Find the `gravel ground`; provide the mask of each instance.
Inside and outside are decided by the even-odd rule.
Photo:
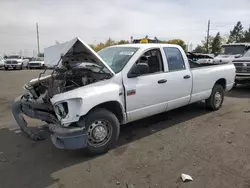
[[[172,188],[226,188],[230,187],[250,188],[250,182],[250,108],[250,86],[239,87],[228,93],[223,106],[219,111],[213,112],[205,110],[203,103],[190,105],[179,109],[138,121],[122,127],[121,134],[117,147],[104,155],[88,158],[82,150],[74,151],[67,151],[56,149],[49,140],[35,142],[28,139],[20,132],[11,115],[10,107],[13,99],[22,92],[22,85],[38,75],[39,71],[34,70],[12,71],[0,71],[0,184],[0,188],[23,188],[30,187],[73,188],[77,187],[96,188],[117,188],[121,187],[128,188],[153,188],[157,187]],[[193,176],[194,181],[185,183],[180,180],[181,172]],[[36,125],[36,121],[32,121],[32,126]]]

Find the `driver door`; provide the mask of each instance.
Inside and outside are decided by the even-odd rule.
[[[127,75],[124,78],[125,95],[126,101],[126,109],[129,122],[143,118],[152,115],[160,113],[166,110],[167,106],[167,103],[165,99],[164,87],[162,85],[166,84],[165,75],[163,68],[163,62],[161,54],[160,49],[156,48],[145,52],[142,56],[147,57],[147,63],[149,67],[149,73],[141,75],[134,78],[128,78]]]

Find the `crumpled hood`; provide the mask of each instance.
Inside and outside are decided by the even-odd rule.
[[[74,60],[75,61],[93,63],[91,64],[96,64],[97,66],[106,67],[110,74],[113,75],[115,74],[112,70],[96,52],[84,42],[80,39],[79,38],[75,38],[71,40],[70,41],[55,45],[44,49],[44,61],[46,66],[51,67],[55,66],[56,64],[59,68],[63,65],[64,61],[62,61],[62,58],[66,59],[68,58],[70,63],[74,64]],[[69,59],[74,56],[80,57],[73,60]]]

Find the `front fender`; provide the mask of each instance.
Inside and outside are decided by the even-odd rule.
[[[56,95],[51,99],[52,104],[54,105],[58,104],[62,102],[67,102],[68,104],[68,114],[65,118],[61,119],[61,124],[66,125],[75,122],[79,121],[80,117],[84,116],[85,115],[92,109],[97,106],[106,102],[110,102],[113,101],[118,102],[121,106],[125,106],[123,104],[123,95],[120,95],[122,88],[117,84],[111,83],[109,84],[103,84],[105,85],[96,84],[95,86],[89,87],[85,86],[80,88]]]

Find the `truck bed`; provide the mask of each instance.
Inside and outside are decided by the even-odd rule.
[[[210,96],[213,86],[218,80],[221,80],[221,82],[225,82],[225,90],[230,90],[234,83],[234,77],[231,75],[235,75],[235,68],[233,64],[207,64],[205,65],[201,65],[191,68],[191,72],[193,77],[193,82],[192,95],[190,103],[192,103],[203,99]]]
[[[199,68],[202,67],[213,66],[218,65],[222,65],[222,64],[208,63],[198,63],[190,60],[188,61],[191,69]],[[225,64],[227,63],[222,63]]]

